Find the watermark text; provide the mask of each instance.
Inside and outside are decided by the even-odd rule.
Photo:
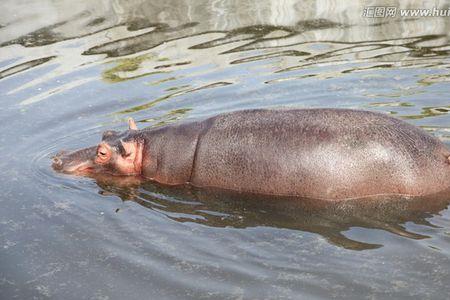
[[[450,17],[450,8],[444,9],[436,8],[436,7],[429,9],[420,9],[422,8],[414,9],[400,9],[396,7],[390,6],[372,6],[368,7],[364,7],[362,16],[368,18],[378,18],[411,17]]]

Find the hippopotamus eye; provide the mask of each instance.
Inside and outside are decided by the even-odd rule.
[[[110,146],[105,143],[102,143],[98,146],[97,151],[97,155],[95,161],[97,163],[103,164],[108,162],[110,160],[111,156],[112,155]]]

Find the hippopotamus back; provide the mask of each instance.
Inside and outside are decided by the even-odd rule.
[[[234,112],[216,116],[204,121],[207,125],[198,136],[190,180],[191,185],[202,187],[212,187],[261,194],[296,196],[335,200],[393,194],[415,195],[424,195],[440,191],[450,186],[449,159],[450,151],[436,138],[431,136],[421,129],[395,118],[379,113],[341,109],[292,109],[290,110],[251,110]]]

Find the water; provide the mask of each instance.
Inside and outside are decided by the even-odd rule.
[[[2,2],[0,12],[0,91],[1,95],[0,176],[0,294],[2,299],[321,299],[329,298],[368,299],[404,298],[447,299],[450,292],[450,213],[447,201],[394,201],[369,207],[356,204],[319,207],[310,203],[295,203],[287,200],[261,199],[186,188],[169,188],[150,183],[112,181],[107,178],[78,178],[56,174],[51,170],[49,157],[59,149],[74,149],[95,144],[105,129],[124,130],[127,117],[134,117],[141,128],[209,116],[228,111],[258,107],[335,107],[367,109],[391,114],[423,128],[450,145],[450,68],[449,17],[367,18],[362,16],[364,5],[384,5],[380,2],[304,1],[120,1],[7,1]],[[389,3],[400,8],[450,7],[449,1]]]

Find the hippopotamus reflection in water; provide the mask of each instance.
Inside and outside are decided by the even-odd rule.
[[[222,114],[204,120],[138,130],[134,121],[129,119],[129,130],[124,132],[106,131],[99,145],[69,153],[62,153],[54,157],[53,168],[64,173],[85,174],[101,173],[115,175],[138,175],[149,180],[168,185],[178,185],[189,184],[196,187],[216,188],[251,194],[285,196],[336,201],[348,199],[403,195],[410,196],[426,196],[450,189],[450,152],[442,142],[421,129],[395,118],[375,112],[341,109],[306,109],[272,110],[259,109],[240,111]]]
[[[347,235],[347,231],[353,228],[362,228],[382,230],[406,238],[418,240],[428,238],[433,231],[440,230],[431,217],[446,208],[450,201],[447,192],[421,197],[410,197],[394,196],[377,198],[351,199],[344,201],[332,201],[313,199],[301,199],[289,197],[277,196],[274,202],[274,196],[245,194],[218,189],[196,188],[188,185],[168,186],[145,180],[139,176],[109,176],[105,174],[90,174],[99,188],[99,194],[107,196],[115,195],[125,202],[132,201],[178,222],[193,222],[213,227],[223,227],[244,228],[260,226],[296,230],[318,234],[330,243],[342,248],[356,250],[364,250],[382,247],[386,240],[380,237],[368,240],[366,234]],[[133,208],[114,202],[118,205],[116,212]],[[410,227],[411,223],[419,225]],[[393,237],[387,237],[388,242]]]

